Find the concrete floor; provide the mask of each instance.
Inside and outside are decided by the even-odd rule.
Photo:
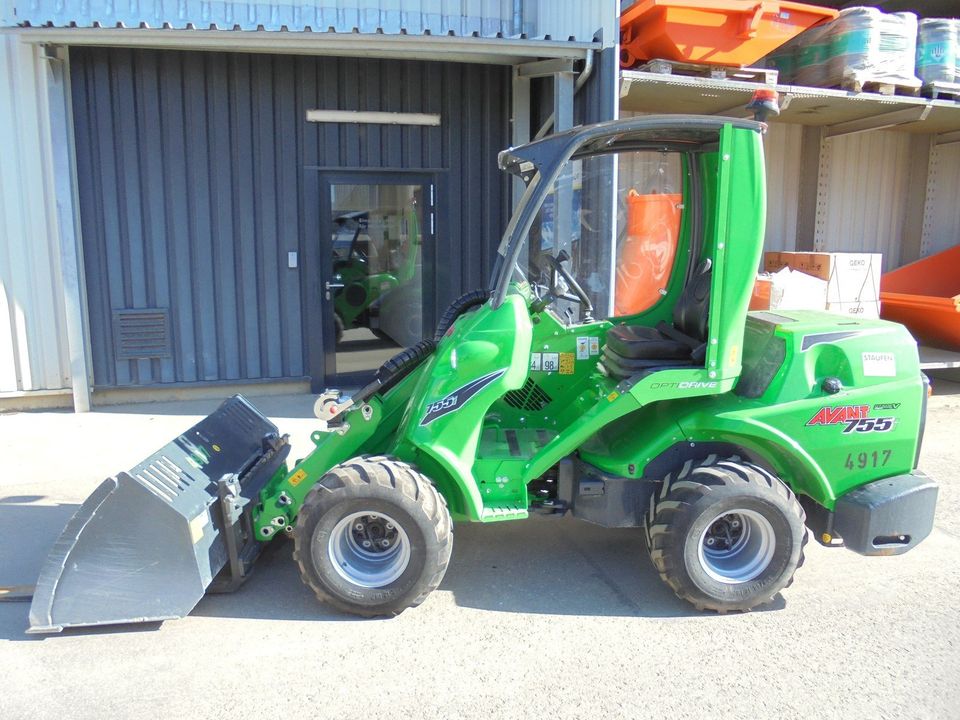
[[[606,530],[570,520],[539,519],[496,526],[457,526],[453,563],[441,587],[420,607],[391,620],[358,620],[328,611],[300,583],[286,543],[264,556],[249,583],[233,596],[206,596],[189,618],[157,625],[26,637],[27,604],[0,602],[0,718],[426,717],[733,717],[960,718],[960,442],[960,385],[943,382],[931,402],[921,466],[942,483],[935,531],[918,549],[899,558],[866,558],[811,543],[797,582],[764,611],[728,616],[696,614],[661,584],[648,561],[639,530]],[[0,416],[0,585],[32,584],[47,550],[78,503],[107,475],[132,465],[215,407],[213,401],[116,407],[83,416],[53,412]],[[295,439],[294,456],[309,445],[312,397],[257,398],[256,403]]]
[[[344,331],[342,339],[336,348],[336,371],[341,374],[348,373],[368,373],[371,378],[374,373],[381,365],[403,349],[400,345],[389,340],[377,338],[368,328],[361,327]]]

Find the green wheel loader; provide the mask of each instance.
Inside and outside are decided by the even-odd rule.
[[[649,116],[576,128],[499,154],[500,168],[521,178],[527,187],[504,234],[491,287],[462,296],[443,316],[435,338],[403,351],[384,365],[372,383],[349,396],[330,390],[317,400],[318,426],[310,455],[290,463],[286,436],[239,395],[138,466],[103,483],[71,519],[41,572],[30,614],[31,632],[184,616],[207,590],[235,588],[248,574],[260,548],[280,536],[291,537],[302,579],[325,604],[361,616],[390,616],[422,602],[441,582],[451,556],[453,521],[492,522],[521,520],[532,514],[563,516],[644,533],[656,571],[679,597],[706,611],[750,610],[788,587],[802,561],[807,536],[866,555],[897,555],[917,546],[931,531],[938,488],[916,469],[928,393],[915,342],[901,325],[816,312],[747,312],[764,236],[765,189],[761,122],[717,117]],[[651,172],[664,174],[683,199],[673,264],[654,305],[632,317],[612,317],[626,193],[649,186]]]

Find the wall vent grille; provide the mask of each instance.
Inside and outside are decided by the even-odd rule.
[[[113,325],[115,349],[117,359],[141,359],[170,357],[172,353],[170,331],[169,310],[164,308],[151,308],[149,309],[133,309],[115,310],[113,314]]]

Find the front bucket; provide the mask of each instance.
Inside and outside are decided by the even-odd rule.
[[[249,512],[261,489],[283,461],[289,448],[275,426],[239,395],[223,403],[219,409],[127,473],[123,472],[103,482],[76,512],[53,547],[40,573],[30,611],[30,633],[59,632],[62,628],[163,620],[185,616],[192,610],[218,573],[229,563],[236,574],[239,559],[249,559],[260,546],[250,531]]]

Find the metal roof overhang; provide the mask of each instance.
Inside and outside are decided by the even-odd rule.
[[[513,38],[503,38],[347,32],[210,30],[187,29],[22,27],[4,29],[31,43],[57,45],[248,52],[348,56],[514,65],[535,60],[557,58],[584,59],[591,50],[601,50],[601,43]]]
[[[879,129],[893,129],[916,133],[933,134],[952,142],[954,133],[960,132],[960,103],[946,100],[930,100],[925,98],[784,85],[775,85],[780,95],[781,115],[769,118],[771,122],[782,122],[824,127],[827,137]],[[672,75],[626,70],[621,73],[620,110],[653,113],[692,113],[726,115],[744,118],[750,114],[744,107],[758,88],[769,86],[753,82]]]

